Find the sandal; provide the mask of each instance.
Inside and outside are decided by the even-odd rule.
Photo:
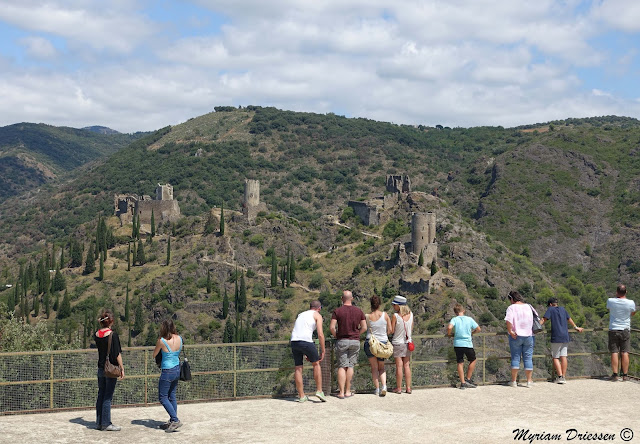
[[[396,388],[390,390],[391,393],[401,394],[403,390]]]
[[[406,389],[406,393],[409,394],[413,393],[412,392],[412,390],[410,389]]]

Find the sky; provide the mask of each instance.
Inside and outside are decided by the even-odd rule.
[[[22,122],[78,127],[101,124],[122,132],[150,131],[213,111],[214,106],[272,106],[287,110],[336,114],[396,123],[469,127],[485,125],[517,126],[567,118],[612,115],[640,117],[640,0],[386,0],[107,0],[0,0],[0,126]]]

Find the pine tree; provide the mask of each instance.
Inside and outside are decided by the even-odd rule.
[[[128,324],[130,320],[130,309],[129,290],[129,284],[127,283],[126,289],[125,308],[124,321]]]
[[[271,256],[271,287],[276,287],[277,285],[277,260],[276,256],[275,251],[274,251]]]
[[[220,218],[220,235],[223,236],[224,236],[225,232],[225,228],[224,211],[224,202],[223,202],[221,207]]]
[[[247,292],[246,285],[244,277],[244,273],[242,273],[240,284],[238,304],[238,311],[242,313],[246,310],[247,304]]]
[[[229,298],[228,298],[226,286],[225,285],[223,301],[222,315],[223,319],[227,319],[228,314],[229,310]]]
[[[437,268],[436,261],[434,258],[431,264],[431,274],[432,276],[436,274],[437,272]]]
[[[135,330],[137,334],[139,334],[143,332],[145,323],[142,302],[141,298],[139,298],[136,306],[135,315],[134,330]]]
[[[146,262],[145,253],[143,244],[144,243],[139,241],[138,243],[138,247],[136,257],[139,264],[140,265],[144,265]]]
[[[99,267],[99,274],[98,279],[99,281],[103,281],[104,277],[104,263],[103,254],[100,254]]]
[[[61,304],[60,305],[59,309],[57,312],[57,318],[59,319],[63,319],[68,318],[71,314],[71,307],[69,298],[68,293],[66,290]]]
[[[166,265],[167,267],[170,263],[171,253],[171,236],[168,236],[167,251],[166,261]]]
[[[127,271],[130,271],[131,267],[131,242],[128,242],[127,261]]]
[[[94,272],[95,270],[95,261],[96,257],[95,256],[93,243],[92,243],[89,248],[86,259],[85,265],[84,274],[90,274]]]
[[[154,210],[152,208],[151,221],[151,233],[150,237],[152,238],[156,235],[155,218],[154,214]]]
[[[418,260],[418,266],[423,266],[424,264],[424,260],[423,251],[421,251]]]

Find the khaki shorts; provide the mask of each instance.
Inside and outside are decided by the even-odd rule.
[[[567,357],[568,355],[568,343],[551,343],[551,352],[552,358],[557,359],[561,357]]]
[[[609,351],[612,353],[629,353],[630,349],[630,330],[609,330],[608,335],[609,342],[608,340]]]
[[[406,343],[402,343],[404,344],[398,344],[400,345],[393,344],[393,351],[394,349],[393,357],[396,358],[401,358],[405,357],[410,356],[411,352],[409,351]]]
[[[353,367],[357,364],[360,347],[360,340],[341,339],[336,342],[336,352],[337,368],[344,368]]]

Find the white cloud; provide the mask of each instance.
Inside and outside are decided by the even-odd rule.
[[[32,36],[20,39],[20,43],[25,49],[28,55],[37,59],[53,59],[58,55],[58,51],[50,41],[41,37]]]
[[[601,20],[613,28],[619,30],[627,32],[635,33],[640,31],[640,2],[633,0],[601,0],[595,4],[592,12],[594,18]]]

